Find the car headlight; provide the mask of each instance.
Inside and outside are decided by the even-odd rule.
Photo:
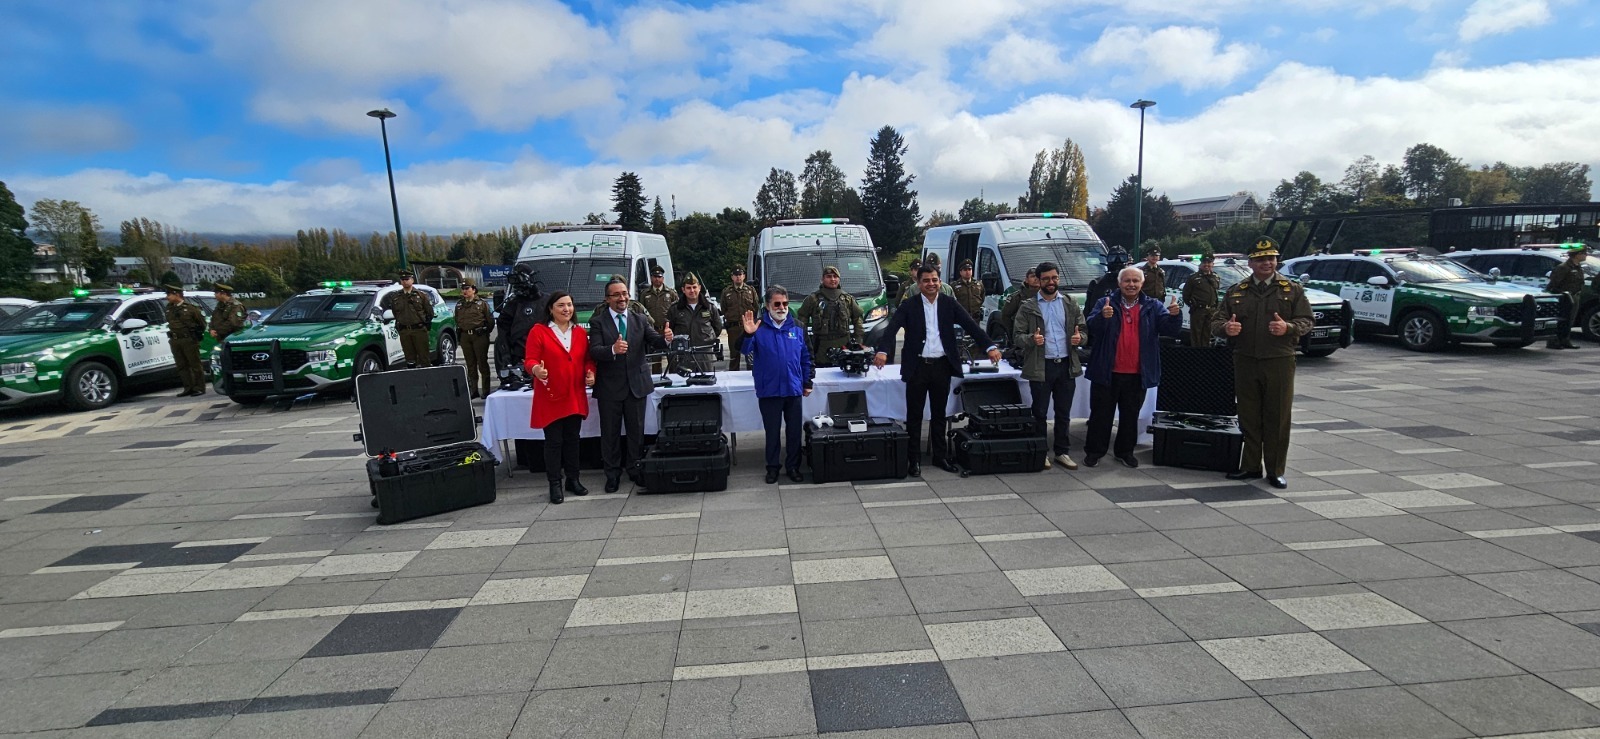
[[[865,317],[865,321],[872,321],[881,319],[887,316],[888,310],[887,305],[881,305],[870,310]]]
[[[36,371],[36,367],[34,363],[28,362],[17,362],[0,364],[0,376],[10,376],[33,375]]]
[[[1497,307],[1492,305],[1475,305],[1468,308],[1469,315],[1478,316],[1492,317],[1496,315]]]
[[[311,351],[307,352],[307,363],[331,363],[336,361],[336,352],[329,350],[319,350],[317,351]]]

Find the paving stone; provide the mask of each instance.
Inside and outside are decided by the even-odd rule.
[[[1457,574],[1474,574],[1492,572],[1510,572],[1546,568],[1543,563],[1508,550],[1489,541],[1479,540],[1459,540],[1438,542],[1421,542],[1397,545],[1396,548]]]
[[[1319,635],[1302,633],[1267,636],[1241,637],[1197,642],[1209,653],[1242,680],[1252,681],[1365,671],[1368,667]]]
[[[1600,637],[1547,615],[1524,616],[1456,621],[1440,624],[1446,628],[1504,659],[1528,671],[1537,673],[1565,670],[1600,668]]]
[[[1108,710],[1044,716],[983,721],[973,723],[980,739],[1052,739],[1063,736],[1095,737],[1099,739],[1139,739],[1142,735],[1124,717],[1122,711]]]
[[[336,739],[358,736],[383,706],[379,704],[238,715],[227,721],[215,735],[216,739],[271,739],[284,736],[315,736]]]
[[[1036,607],[1037,612],[1070,650],[1185,641],[1190,638],[1147,602],[1141,599],[1121,600]]]
[[[1507,573],[1487,573],[1467,576],[1473,581],[1542,610],[1553,612],[1600,609],[1600,584],[1561,570],[1543,569],[1542,570]]]
[[[915,664],[814,671],[809,672],[817,732],[855,731],[964,722],[969,719],[942,663],[921,663]]]
[[[1368,739],[1372,737],[1403,737],[1419,739],[1452,739],[1473,735],[1429,705],[1401,688],[1381,687],[1375,688],[1275,695],[1265,700],[1314,739]]]
[[[1149,739],[1186,739],[1190,737],[1246,736],[1264,739],[1297,739],[1305,736],[1271,706],[1259,697],[1127,709],[1125,713],[1141,734]]]
[[[1432,578],[1375,582],[1367,584],[1368,588],[1426,619],[1440,621],[1511,616],[1538,612],[1530,606],[1502,595],[1462,577],[1439,577]]]
[[[667,680],[671,678],[678,637],[676,632],[608,635],[581,637],[568,636],[558,640],[546,663],[536,686],[541,690],[560,688],[626,684]]]
[[[928,636],[941,659],[946,661],[981,657],[998,657],[1007,655],[1066,651],[1063,645],[1041,618],[1031,617],[930,624],[926,626]]]
[[[1394,626],[1326,631],[1321,635],[1397,684],[1444,681],[1520,674],[1521,670],[1433,623]]]
[[[135,630],[113,631],[105,634],[42,671],[39,675],[59,675],[113,671],[164,668],[175,663],[189,651],[222,628],[217,624]]]
[[[389,703],[376,715],[363,733],[363,737],[395,738],[400,737],[438,738],[447,737],[505,736],[510,733],[527,698],[526,694],[511,694],[464,697]]]
[[[1310,597],[1290,597],[1273,599],[1269,602],[1314,630],[1322,630],[1384,626],[1426,622],[1422,618],[1378,595],[1370,593],[1351,593]]]
[[[860,582],[823,583],[796,586],[795,590],[802,622],[836,619],[852,619],[913,614],[917,612],[906,592],[905,586],[897,579]]]
[[[1247,697],[1253,695],[1249,688],[1195,643],[1178,643],[1107,648],[1076,651],[1074,655],[1119,708]]]
[[[1413,685],[1406,688],[1465,728],[1484,735],[1522,733],[1588,727],[1600,724],[1600,709],[1540,679],[1529,675]]]
[[[801,638],[802,632],[799,622],[756,626],[735,626],[706,629],[685,629],[681,635],[675,664],[679,666],[698,665],[717,665],[740,662],[792,659],[806,656],[806,648]]]
[[[811,734],[818,728],[807,674],[789,673],[680,681],[673,684],[666,724],[666,736],[729,737],[761,737]]]
[[[1217,593],[1160,598],[1149,601],[1166,618],[1195,640],[1301,632],[1308,630],[1306,626],[1254,593]]]
[[[1111,702],[1072,656],[1064,652],[1049,654],[1029,654],[958,660],[945,662],[945,668],[973,720],[1084,711],[1113,708]]]
[[[1207,558],[1206,562],[1248,588],[1262,589],[1347,582],[1348,578],[1319,565],[1299,553],[1282,553],[1243,555]]]
[[[900,579],[918,613],[967,610],[1025,605],[1026,601],[1006,575],[999,572],[988,572]]]
[[[525,641],[513,643],[439,648],[430,650],[407,679],[391,697],[391,701],[401,701],[510,692],[526,694],[531,691],[553,645],[552,641]]]
[[[7,680],[0,692],[0,715],[6,716],[6,729],[10,731],[27,732],[69,728],[81,726],[120,699],[152,675],[151,671],[125,671]]]
[[[289,668],[283,675],[263,692],[262,697],[277,697],[399,687],[425,655],[423,650],[405,651],[302,659]]]
[[[804,648],[808,656],[825,656],[932,649],[932,645],[920,620],[914,616],[889,616],[884,617],[826,621],[803,620],[802,624],[804,635]]]

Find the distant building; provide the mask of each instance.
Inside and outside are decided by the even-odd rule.
[[[1226,226],[1242,223],[1258,223],[1261,219],[1261,209],[1255,198],[1247,193],[1233,194],[1235,195],[1186,200],[1173,203],[1173,209],[1181,222],[1193,229],[1201,231],[1211,230],[1220,226]]]
[[[168,257],[172,270],[186,286],[192,288],[203,282],[211,283],[230,281],[234,274],[234,267],[225,263],[181,257]],[[116,257],[114,265],[109,274],[110,279],[126,278],[133,270],[144,272],[146,268],[145,260],[137,257]],[[159,281],[161,275],[146,275],[151,285]]]
[[[81,269],[69,267],[60,257],[54,245],[36,243],[34,247],[34,266],[29,270],[32,281],[44,283],[61,283],[82,284],[85,280]]]

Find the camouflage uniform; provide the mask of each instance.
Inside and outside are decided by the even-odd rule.
[[[863,342],[865,333],[862,312],[854,297],[840,288],[828,288],[819,285],[819,289],[807,296],[795,315],[801,326],[809,327],[812,333],[812,354],[814,365],[818,367],[834,366],[828,354],[829,349],[842,348],[849,342]],[[824,268],[824,275],[838,276],[837,268],[831,266]]]
[[[185,390],[179,395],[202,395],[205,391],[205,379],[198,348],[207,329],[206,319],[201,309],[191,303],[185,301],[175,304],[168,302],[165,311],[168,328],[168,338],[178,375]],[[169,296],[175,294],[182,298],[182,289],[177,286],[165,286]]]

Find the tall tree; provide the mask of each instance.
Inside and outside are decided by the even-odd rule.
[[[1467,197],[1469,186],[1467,165],[1438,146],[1421,143],[1406,149],[1403,161],[1404,180],[1407,192],[1420,206],[1443,207],[1450,197]]]
[[[115,265],[115,257],[110,251],[101,247],[99,241],[100,222],[87,208],[80,212],[79,230],[80,234],[80,260],[85,275],[91,283],[105,280]]]
[[[849,217],[842,211],[846,199],[845,192],[849,190],[844,173],[834,164],[831,152],[827,150],[819,150],[807,157],[800,179],[801,190],[799,202],[801,218],[836,217]]]
[[[952,225],[967,222],[959,219],[957,215],[943,210],[937,210],[930,211],[923,224],[924,229],[928,229],[946,225]]]
[[[1587,202],[1591,197],[1592,183],[1589,177],[1590,165],[1573,162],[1554,162],[1535,167],[1523,168],[1515,172],[1514,178],[1521,193],[1521,202],[1533,203]]]
[[[44,198],[36,201],[29,215],[29,219],[38,235],[50,240],[70,279],[76,279],[83,274],[84,215],[88,216],[91,227],[89,233],[98,228],[97,218],[77,201]]]
[[[30,274],[33,264],[33,243],[25,234],[28,224],[23,207],[19,204],[4,182],[0,180],[0,284],[15,287],[25,286],[30,280]]]
[[[162,223],[146,218],[137,218],[120,222],[121,250],[128,256],[140,259],[143,265],[143,273],[153,280],[170,270],[170,252],[167,242],[166,228]]]
[[[1001,202],[989,202],[980,197],[975,197],[964,201],[955,217],[954,223],[974,223],[994,220],[997,215],[1013,212],[1010,204]],[[931,226],[932,214],[929,219]]]
[[[648,208],[649,202],[644,194],[640,178],[634,172],[623,172],[614,182],[612,190],[613,211],[617,213],[616,223],[622,226],[624,230],[640,232],[650,232],[651,226]]]
[[[1064,213],[1076,218],[1086,218],[1088,214],[1088,180],[1084,156],[1080,148],[1069,137],[1060,148],[1041,150],[1036,156],[1024,194],[1018,200],[1018,212],[1049,212]]]
[[[910,188],[916,177],[906,172],[903,158],[908,149],[902,136],[891,126],[883,126],[870,143],[868,161],[862,183],[861,198],[865,224],[875,244],[891,255],[919,244],[920,209],[917,200],[917,191]]]
[[[659,235],[666,236],[668,229],[668,222],[662,204],[661,200],[658,195],[654,200],[654,204],[651,216],[651,231]]]
[[[1268,202],[1278,216],[1300,216],[1323,210],[1327,203],[1329,189],[1313,172],[1301,171],[1291,180],[1284,180],[1273,190]]]
[[[771,168],[767,178],[757,193],[754,203],[756,220],[768,226],[779,220],[796,218],[799,214],[799,198],[796,179],[792,172]]]
[[[1092,227],[1107,244],[1124,246],[1131,256],[1139,256],[1142,252],[1141,245],[1132,244],[1136,194],[1135,177],[1130,175],[1114,191],[1105,208],[1096,211]],[[1157,241],[1184,233],[1188,230],[1178,219],[1168,196],[1152,197],[1150,189],[1145,188],[1143,194],[1141,234],[1146,243]]]
[[[1477,170],[1469,172],[1468,182],[1469,186],[1468,193],[1464,199],[1465,205],[1478,206],[1517,202],[1519,198],[1515,188],[1513,169],[1503,162],[1497,162],[1493,165],[1483,165]]]

